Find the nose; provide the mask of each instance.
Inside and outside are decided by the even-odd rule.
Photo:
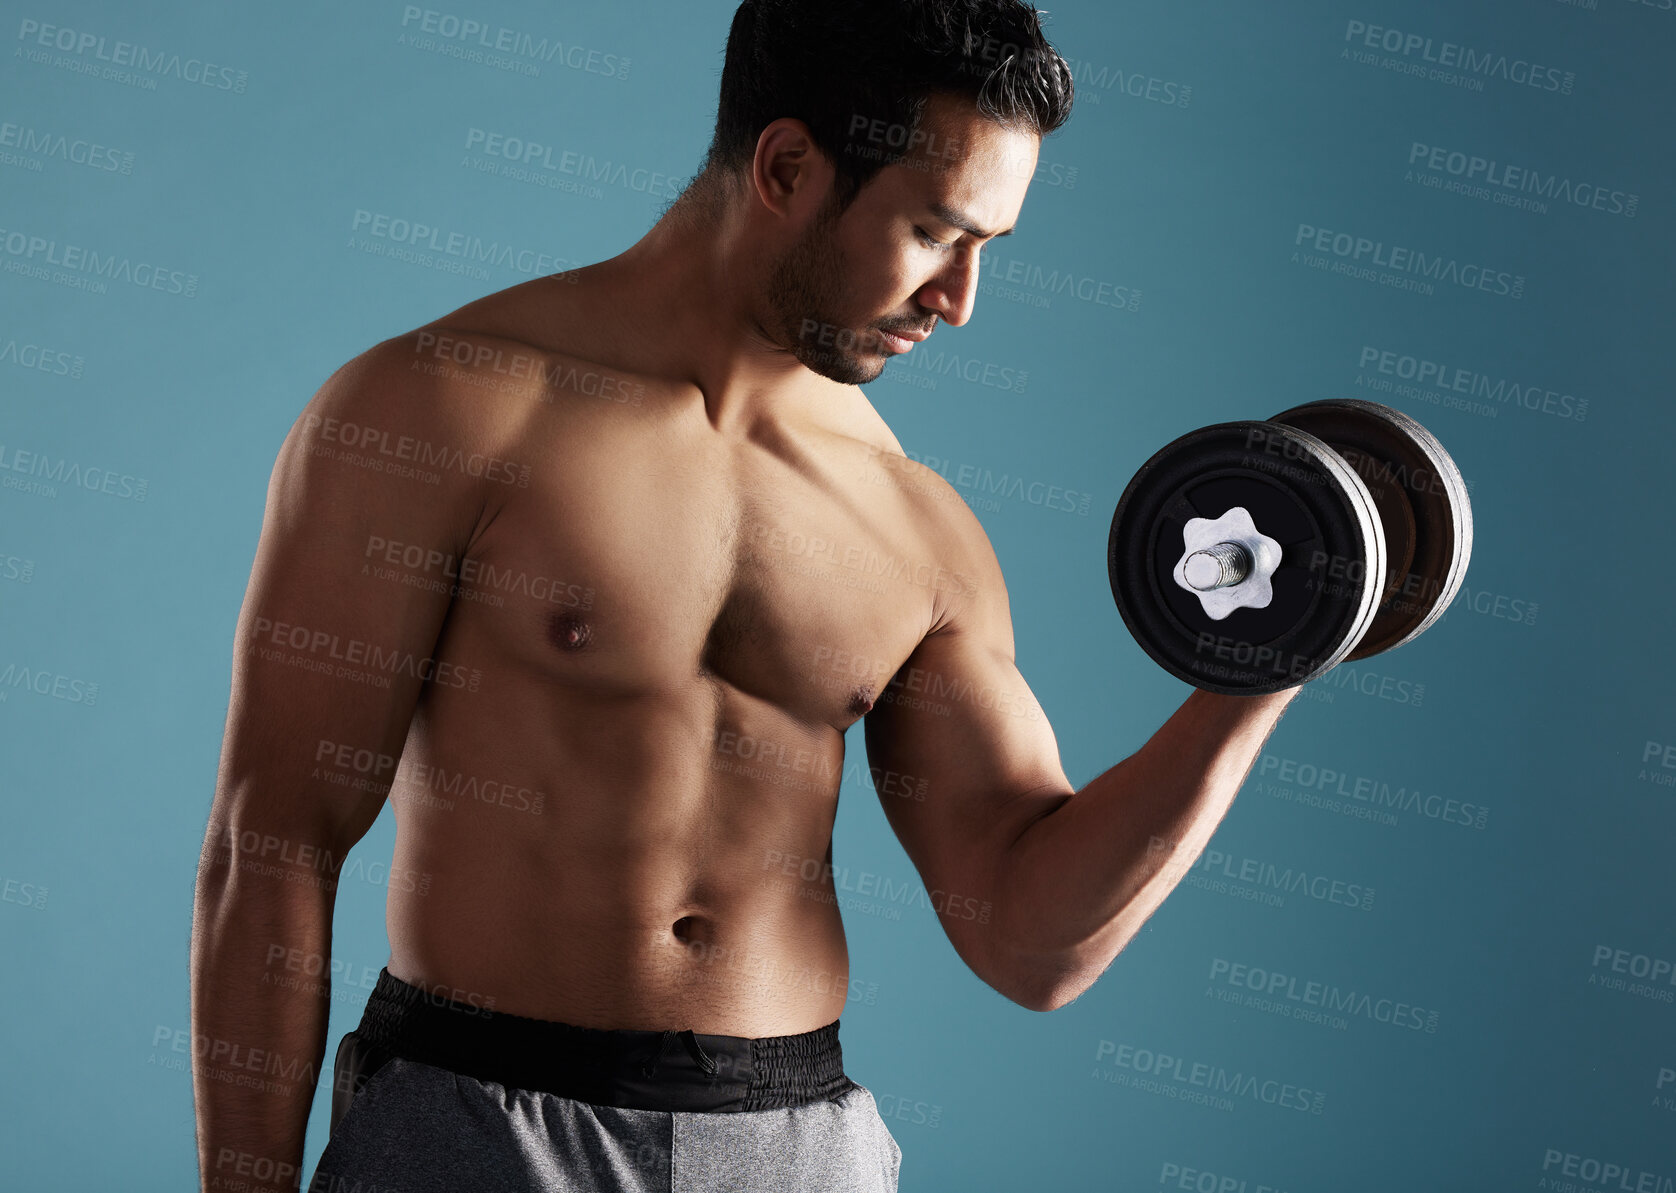
[[[959,254],[923,288],[919,297],[922,305],[936,312],[948,325],[959,326],[968,321],[974,308],[980,261],[976,248],[966,253]]]

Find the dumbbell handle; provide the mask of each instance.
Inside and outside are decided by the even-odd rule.
[[[1250,552],[1240,543],[1224,541],[1194,552],[1186,560],[1183,573],[1188,585],[1196,591],[1205,592],[1238,584],[1249,576],[1253,563]]]

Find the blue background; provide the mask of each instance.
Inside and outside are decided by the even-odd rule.
[[[1676,716],[1669,666],[1671,380],[1676,12],[1652,2],[1061,2],[1046,27],[1079,81],[1073,120],[1047,143],[1015,236],[991,247],[973,321],[895,363],[866,391],[911,454],[943,470],[978,510],[1008,578],[1021,668],[1052,720],[1072,782],[1083,784],[1142,743],[1187,693],[1127,638],[1104,577],[1107,521],[1125,482],[1152,450],[1192,427],[1343,394],[1385,401],[1420,418],[1445,442],[1471,483],[1478,538],[1464,594],[1419,642],[1322,679],[1294,704],[1197,869],[1089,992],[1048,1016],[1011,1005],[965,970],[921,897],[883,904],[863,891],[915,878],[866,784],[847,777],[835,836],[856,983],[843,1019],[846,1066],[875,1096],[905,1154],[902,1190],[1173,1189],[1205,1172],[1249,1190],[1560,1189],[1598,1160],[1669,1191],[1676,1167],[1676,986],[1636,984],[1630,969],[1676,958],[1672,921]],[[424,48],[402,4],[0,3],[0,392],[0,942],[9,979],[0,988],[0,1186],[33,1190],[192,1188],[195,1155],[186,1057],[188,940],[194,879],[221,744],[234,632],[276,448],[304,402],[337,366],[370,345],[534,274],[501,267],[470,277],[398,258],[353,224],[360,209],[585,262],[616,254],[643,234],[707,145],[731,2],[492,3],[440,10],[613,55],[612,74],[547,62],[533,75]],[[1334,273],[1293,258],[1305,224],[1523,276],[1520,298],[1442,283],[1427,295]],[[1556,200],[1532,211],[1427,184],[1416,141],[1638,196],[1634,217]],[[1569,94],[1476,74],[1477,89],[1392,68],[1425,61],[1346,38],[1355,21],[1572,72]],[[1322,1024],[1246,1002],[1233,963],[1436,1012],[1435,1031],[1388,1024],[1364,1008]],[[46,50],[21,34],[30,20],[226,66],[229,89],[138,70],[140,85],[98,76],[96,54]],[[195,276],[193,296],[111,280],[103,293],[30,275],[32,236]],[[468,129],[495,130],[626,167],[597,181],[551,170],[541,186],[466,165]],[[382,886],[360,880],[339,892],[333,951],[359,974],[386,960]],[[1247,859],[1373,889],[1367,910],[1233,879]],[[1386,389],[1380,351],[1483,374],[1492,393]],[[1192,1064],[1312,1091],[1302,1111],[1241,1092],[1193,1102]],[[127,477],[112,494],[66,484],[31,492],[19,449]],[[92,166],[6,142],[5,124],[111,148]],[[330,1040],[355,1025],[365,990],[336,991]],[[387,863],[393,827],[387,811],[354,856]],[[1435,813],[1432,796],[1488,810],[1479,824]],[[325,1091],[309,1124],[308,1171],[325,1143]],[[1087,497],[1078,509],[1031,498],[1048,484]],[[1347,790],[1400,801],[1389,816]]]

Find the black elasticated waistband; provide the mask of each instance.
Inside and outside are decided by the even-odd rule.
[[[380,1059],[400,1057],[513,1088],[545,1092],[597,1105],[660,1110],[741,1111],[790,1107],[835,1097],[855,1086],[843,1071],[838,1021],[802,1034],[757,1038],[694,1033],[690,1030],[604,1030],[508,1014],[448,1000],[395,978],[382,969],[355,1034]]]

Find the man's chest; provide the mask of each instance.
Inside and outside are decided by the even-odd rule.
[[[871,483],[866,445],[823,444],[820,453],[773,454],[756,449],[697,447],[685,440],[647,436],[568,446],[543,459],[528,487],[508,490],[462,564],[472,589],[457,593],[451,618],[529,682],[559,684],[617,696],[669,694],[701,682],[718,684],[805,721],[844,729],[863,714],[934,622],[941,592],[962,582],[944,569],[900,493]]]

